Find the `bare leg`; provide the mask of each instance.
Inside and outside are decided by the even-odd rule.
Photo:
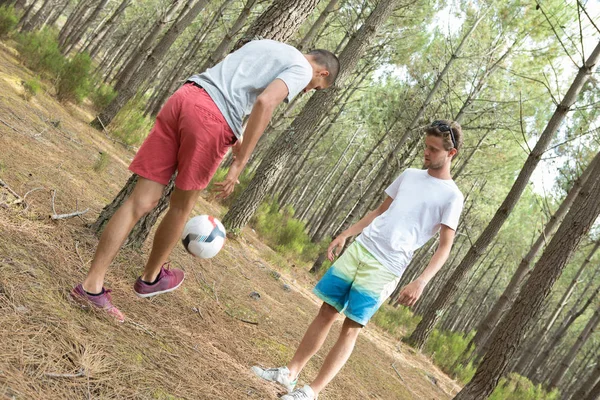
[[[179,240],[187,219],[195,204],[201,191],[186,191],[175,188],[171,196],[169,209],[159,226],[154,237],[152,249],[143,273],[141,279],[146,282],[153,282],[160,272],[160,268],[168,258],[173,249]]]
[[[106,272],[111,263],[133,227],[141,217],[154,208],[158,202],[164,189],[164,185],[140,177],[132,193],[110,219],[105,228],[102,234],[87,276],[83,283],[84,290],[91,293],[99,293],[102,289]]]
[[[316,395],[321,392],[326,385],[333,379],[345,364],[352,352],[362,326],[354,321],[346,318],[343,324],[341,333],[336,343],[330,351],[325,360],[316,378],[310,385]]]
[[[322,346],[331,328],[337,317],[338,313],[334,307],[324,302],[319,312],[307,330],[300,344],[288,366],[292,380],[296,378],[309,360]]]

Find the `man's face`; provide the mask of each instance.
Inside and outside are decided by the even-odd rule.
[[[307,86],[303,89],[303,93],[306,93],[314,89],[316,90],[320,90],[328,88],[330,86],[327,80],[328,75],[329,77],[329,72],[325,70],[315,71],[311,80]]]
[[[429,135],[425,136],[424,159],[424,164],[426,168],[439,169],[443,167],[446,163],[450,163],[453,155],[457,152],[453,149],[449,150],[444,150],[443,142],[443,138]]]

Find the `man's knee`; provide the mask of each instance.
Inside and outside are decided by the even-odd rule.
[[[147,214],[157,206],[160,200],[160,197],[156,198],[157,197],[145,196],[132,196],[129,200],[131,204],[133,212],[137,218],[140,218]]]
[[[346,317],[342,326],[341,335],[357,337],[363,327],[363,325],[347,317]]]
[[[322,306],[319,311],[318,317],[324,320],[329,321],[335,320],[339,314],[336,308],[327,303],[324,302]]]

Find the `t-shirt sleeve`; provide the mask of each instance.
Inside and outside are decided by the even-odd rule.
[[[286,85],[288,89],[288,95],[285,101],[289,102],[301,92],[310,82],[312,78],[312,67],[296,64],[282,71],[277,77],[277,79],[281,79]]]
[[[385,193],[393,199],[395,199],[399,190],[401,184],[407,172],[405,170],[393,181],[391,185],[386,188]]]
[[[464,200],[462,195],[455,195],[452,199],[446,206],[443,211],[442,219],[441,224],[445,225],[452,229],[456,231],[459,221],[460,216],[463,208],[463,204]]]

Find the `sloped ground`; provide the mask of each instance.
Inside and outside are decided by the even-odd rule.
[[[0,187],[0,398],[25,399],[274,399],[279,389],[254,377],[248,368],[256,363],[266,366],[282,365],[289,359],[320,304],[310,291],[315,282],[304,266],[291,267],[247,229],[240,240],[228,240],[222,252],[212,260],[195,260],[178,245],[170,261],[187,272],[186,281],[181,290],[149,300],[135,298],[131,286],[143,267],[148,245],[140,253],[128,248],[121,251],[109,271],[107,285],[114,290],[113,300],[128,317],[124,325],[74,306],[67,295],[71,287],[83,279],[98,240],[86,227],[124,184],[129,175],[126,168],[134,153],[86,125],[93,116],[84,109],[58,103],[47,93],[40,93],[28,102],[22,98],[22,81],[32,76],[17,60],[13,50],[0,43],[0,178],[18,195],[25,198],[24,204],[13,204],[16,199],[7,187]],[[421,356],[400,345],[373,326],[367,326],[347,366],[322,395],[322,399],[449,399],[460,388]],[[313,377],[340,330],[339,318],[324,348],[304,370],[301,381]],[[195,213],[222,216],[224,211],[206,195],[197,205]],[[50,220],[53,193],[57,214],[90,208],[84,216],[57,221]],[[93,170],[101,150],[111,156],[108,166],[100,172]],[[257,301],[248,295],[254,290],[262,296]]]

